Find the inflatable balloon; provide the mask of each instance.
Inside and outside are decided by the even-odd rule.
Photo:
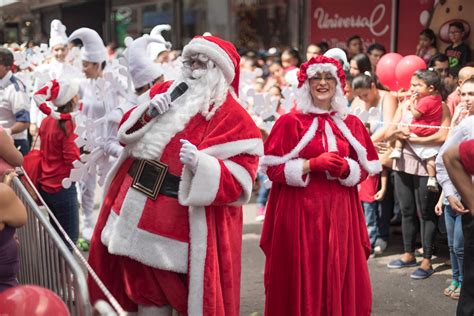
[[[59,316],[69,316],[70,314],[64,302],[53,292],[48,289],[37,286],[29,285],[23,285],[10,288],[0,293],[0,315],[13,316],[22,316],[26,315],[31,316],[48,316],[52,315]]]
[[[409,55],[402,58],[397,65],[395,72],[399,87],[408,90],[410,86],[411,77],[416,71],[422,69],[426,69],[426,64],[423,59],[415,55]]]
[[[395,71],[396,67],[399,62],[403,57],[403,56],[397,53],[388,53],[383,55],[377,64],[376,70],[376,74],[378,79],[380,83],[387,87],[392,91],[396,91],[399,89],[398,86]]]

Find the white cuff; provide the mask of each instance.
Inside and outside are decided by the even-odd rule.
[[[357,185],[360,181],[361,177],[361,169],[359,164],[355,160],[346,157],[345,159],[348,161],[349,167],[349,175],[344,179],[338,178],[339,182],[343,185],[348,187],[352,187]]]
[[[310,176],[307,174],[305,179],[303,179],[303,168],[305,159],[299,158],[290,160],[285,163],[284,172],[286,181],[288,185],[292,186],[301,187],[305,187],[308,185]]]
[[[194,174],[188,166],[184,166],[179,187],[179,201],[182,205],[191,206],[208,206],[215,200],[219,187],[221,175],[221,167],[218,159],[199,150],[197,153],[198,157],[198,163]]]

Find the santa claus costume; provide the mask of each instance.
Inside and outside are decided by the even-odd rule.
[[[357,185],[370,174],[375,174],[381,171],[377,153],[363,124],[357,117],[347,114],[347,101],[343,96],[345,76],[340,63],[334,59],[318,55],[301,66],[298,76],[299,86],[297,93],[297,111],[284,115],[277,121],[265,143],[265,155],[260,162],[272,183],[260,244],[266,256],[265,279],[266,302],[265,315],[370,315],[372,302],[370,282],[367,261],[370,251],[370,245],[358,194]],[[321,86],[323,73],[326,81],[321,93],[327,93],[329,84],[336,85],[332,96],[327,97],[328,112],[318,107],[313,101],[309,80],[315,79]],[[333,158],[346,169],[339,168],[337,177],[317,165],[321,156]],[[309,162],[310,171],[304,172],[304,165]]]
[[[106,194],[92,240],[89,262],[110,291],[126,310],[154,314],[169,313],[171,307],[183,314],[196,315],[239,315],[242,225],[242,205],[250,198],[259,157],[263,152],[263,146],[258,129],[235,97],[239,80],[239,57],[233,44],[211,36],[198,36],[183,48],[184,61],[208,59],[205,70],[196,71],[184,64],[182,78],[173,83],[169,82],[157,84],[150,90],[151,100],[162,99],[183,80],[190,88],[172,103],[169,110],[155,118],[148,117],[149,103],[139,105],[124,116],[119,132],[119,139],[125,147],[106,184]],[[131,186],[137,163],[151,160],[166,164],[168,169],[162,188],[155,200]],[[182,146],[183,138],[196,145],[197,164],[192,169],[179,160],[186,144]],[[93,280],[88,279],[92,302],[105,297]],[[173,193],[173,181],[177,184]]]

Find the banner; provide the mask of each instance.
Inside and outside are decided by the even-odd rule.
[[[346,48],[346,40],[353,35],[359,35],[362,39],[364,46],[364,51],[370,45],[374,43],[380,43],[389,51],[394,48],[394,32],[396,5],[396,0],[366,0],[362,1],[344,0],[314,0],[311,2],[310,21],[311,30],[310,35],[310,43],[317,43],[321,41],[326,41],[330,47],[335,47]]]

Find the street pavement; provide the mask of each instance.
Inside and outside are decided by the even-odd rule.
[[[443,290],[451,283],[451,268],[446,263],[449,259],[447,247],[438,242],[437,251],[439,257],[434,257],[433,262],[436,273],[426,280],[412,280],[409,275],[417,268],[409,268],[397,270],[389,269],[386,266],[389,261],[397,259],[403,250],[401,235],[396,233],[391,235],[391,243],[383,255],[368,260],[371,277],[373,296],[373,306],[372,315],[394,316],[398,315],[411,316],[455,315],[457,301],[443,295]],[[256,204],[249,204],[244,207],[244,218],[242,262],[241,309],[241,315],[249,315],[254,316],[263,315],[265,297],[264,293],[263,276],[265,259],[259,245],[262,224],[255,221],[257,209]]]
[[[442,241],[437,244],[437,251],[439,257],[435,256],[433,262],[436,273],[426,280],[411,280],[410,275],[416,268],[410,268],[395,270],[386,268],[387,263],[392,260],[397,259],[403,250],[402,241],[398,226],[398,233],[392,233],[389,246],[383,255],[368,260],[371,277],[373,296],[373,316],[394,316],[398,315],[409,316],[413,315],[420,316],[434,316],[455,315],[457,301],[443,295],[443,291],[451,281],[451,270],[448,264],[449,258],[447,247]],[[244,218],[242,252],[241,308],[241,315],[263,316],[264,305],[265,301],[263,279],[265,258],[259,246],[262,224],[255,221],[257,207],[255,203],[250,203],[244,206]],[[99,203],[102,193],[99,187],[96,192],[96,204],[95,215],[98,215]]]

